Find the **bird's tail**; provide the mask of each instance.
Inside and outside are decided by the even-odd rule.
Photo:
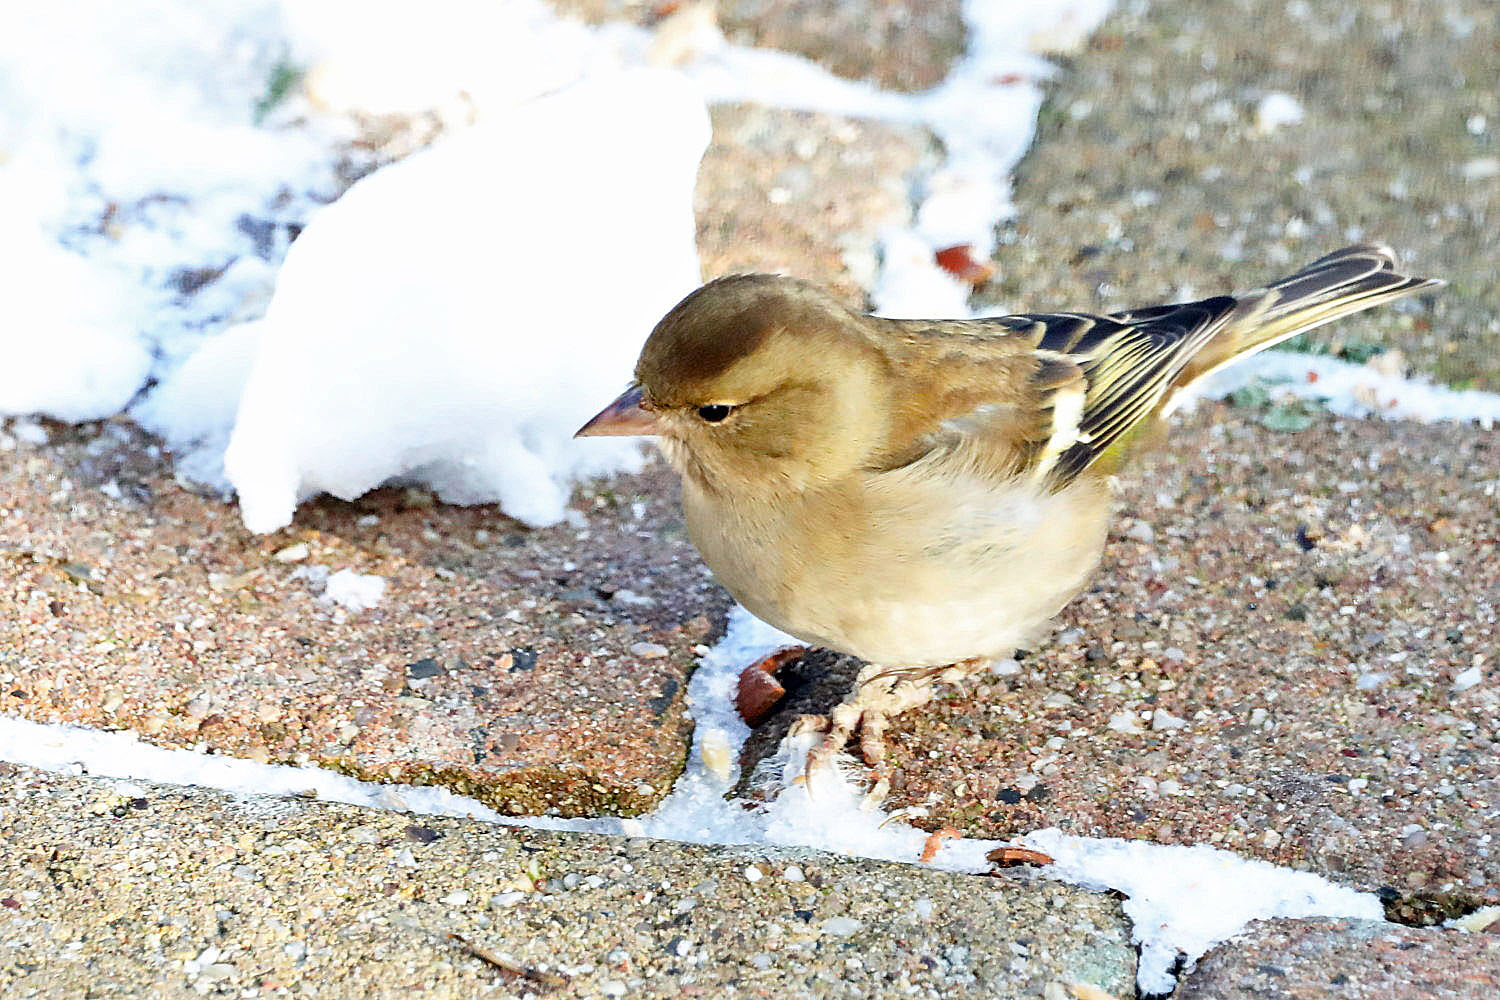
[[[1236,304],[1220,331],[1195,354],[1172,383],[1179,390],[1233,362],[1287,340],[1296,335],[1355,312],[1444,284],[1440,279],[1412,277],[1397,271],[1394,253],[1388,246],[1366,243],[1342,248],[1263,288],[1236,296]]]

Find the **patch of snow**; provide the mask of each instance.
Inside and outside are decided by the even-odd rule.
[[[298,501],[324,491],[348,500],[395,478],[420,481],[454,504],[499,501],[507,513],[535,525],[556,523],[576,477],[638,467],[639,444],[614,437],[573,442],[573,432],[620,390],[653,323],[699,282],[690,191],[710,132],[705,108],[691,84],[666,70],[605,75],[521,105],[368,176],[313,218],[288,254],[260,331],[223,463],[247,528],[264,533],[289,524]],[[190,429],[212,447],[221,436],[198,423]],[[200,395],[171,379],[163,392]],[[588,288],[589,308],[578,303],[579,288]]]
[[[1200,398],[1218,399],[1257,381],[1268,383],[1274,391],[1295,397],[1320,401],[1329,411],[1342,416],[1364,417],[1376,415],[1392,419],[1411,419],[1425,422],[1474,421],[1489,429],[1500,420],[1500,394],[1474,390],[1459,390],[1384,373],[1369,367],[1326,356],[1271,350],[1243,359],[1192,386],[1183,396],[1184,403]]]
[[[0,413],[40,413],[71,421],[107,416],[126,406],[150,374],[168,370],[190,344],[226,322],[224,297],[187,290],[211,290],[235,260],[275,257],[286,244],[285,223],[335,190],[326,129],[276,120],[257,128],[255,107],[280,56],[280,6],[269,0],[241,0],[209,5],[180,0],[142,4],[82,0],[65,6],[0,4],[0,108],[0,271],[11,279],[4,286],[5,321],[0,326]],[[271,274],[267,266],[259,272],[262,289]]]
[[[298,63],[310,67],[305,84],[311,100],[319,107],[377,115],[435,114],[447,124],[461,126],[491,111],[561,88],[598,71],[615,69],[628,60],[639,64],[648,38],[639,29],[601,30],[559,17],[551,5],[533,0],[507,0],[503,3],[477,3],[472,0],[428,0],[419,6],[392,0],[301,0],[283,3],[287,41]]]
[[[174,447],[176,473],[196,482],[228,489],[223,463],[238,406],[265,328],[264,321],[254,320],[236,326],[204,342],[162,384],[133,409],[132,414],[143,427],[166,438]]]
[[[385,579],[377,575],[363,574],[347,569],[342,569],[327,576],[323,597],[349,610],[358,612],[377,606],[384,597],[387,584]]]
[[[1384,920],[1382,905],[1375,895],[1337,886],[1316,874],[1286,869],[1204,845],[1170,846],[1137,841],[1075,837],[1053,828],[1027,834],[1020,843],[1049,855],[1055,860],[1039,872],[1086,888],[1113,889],[1129,897],[1122,905],[1133,924],[1133,939],[1141,946],[1137,982],[1143,993],[1168,994],[1177,984],[1171,969],[1181,955],[1189,967],[1210,948],[1240,932],[1250,921],[1274,918],[1335,917]]]
[[[436,787],[380,784],[359,781],[316,766],[295,767],[263,764],[244,759],[157,747],[140,741],[133,732],[105,732],[72,725],[44,724],[0,716],[0,760],[64,774],[205,787],[236,794],[299,797],[390,810],[498,821],[504,817],[473,800]]]
[[[1500,922],[1500,906],[1489,905],[1481,907],[1462,917],[1451,919],[1443,924],[1444,927],[1454,928],[1472,933],[1478,933],[1486,931],[1490,926]]]

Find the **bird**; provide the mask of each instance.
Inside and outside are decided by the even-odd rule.
[[[1444,284],[1400,272],[1391,248],[1364,243],[1343,248],[1255,291],[1109,313],[1035,312],[966,319],[893,319],[858,313],[812,282],[777,274],[738,274],[715,279],[689,294],[658,323],[644,342],[629,388],[581,428],[577,435],[652,435],[681,479],[687,532],[718,581],[751,613],[806,644],[856,656],[865,663],[849,696],[825,717],[804,717],[796,728],[825,734],[806,766],[830,763],[858,732],[863,756],[876,775],[871,794],[882,799],[890,786],[884,738],[891,717],[929,702],[938,682],[957,683],[1039,639],[1057,613],[1087,586],[1102,557],[1110,518],[1112,475],[1137,452],[1142,432],[1171,412],[1192,384],[1226,365],[1341,317]]]

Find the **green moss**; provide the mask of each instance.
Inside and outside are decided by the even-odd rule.
[[[257,125],[262,123],[266,116],[286,99],[302,81],[305,72],[303,68],[290,61],[284,54],[273,66],[267,80],[264,92],[254,105],[253,120]]]

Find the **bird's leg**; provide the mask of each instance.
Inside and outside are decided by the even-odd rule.
[[[877,804],[889,790],[890,767],[886,761],[885,733],[892,717],[926,704],[934,695],[933,680],[955,684],[985,668],[988,660],[975,658],[940,667],[890,668],[868,665],[858,675],[852,695],[832,710],[828,717],[805,716],[798,720],[792,732],[824,731],[824,740],[809,754],[804,774],[809,777],[816,768],[831,766],[834,756],[844,749],[857,730],[860,734],[860,749],[865,760],[874,770],[875,782],[867,798]]]

